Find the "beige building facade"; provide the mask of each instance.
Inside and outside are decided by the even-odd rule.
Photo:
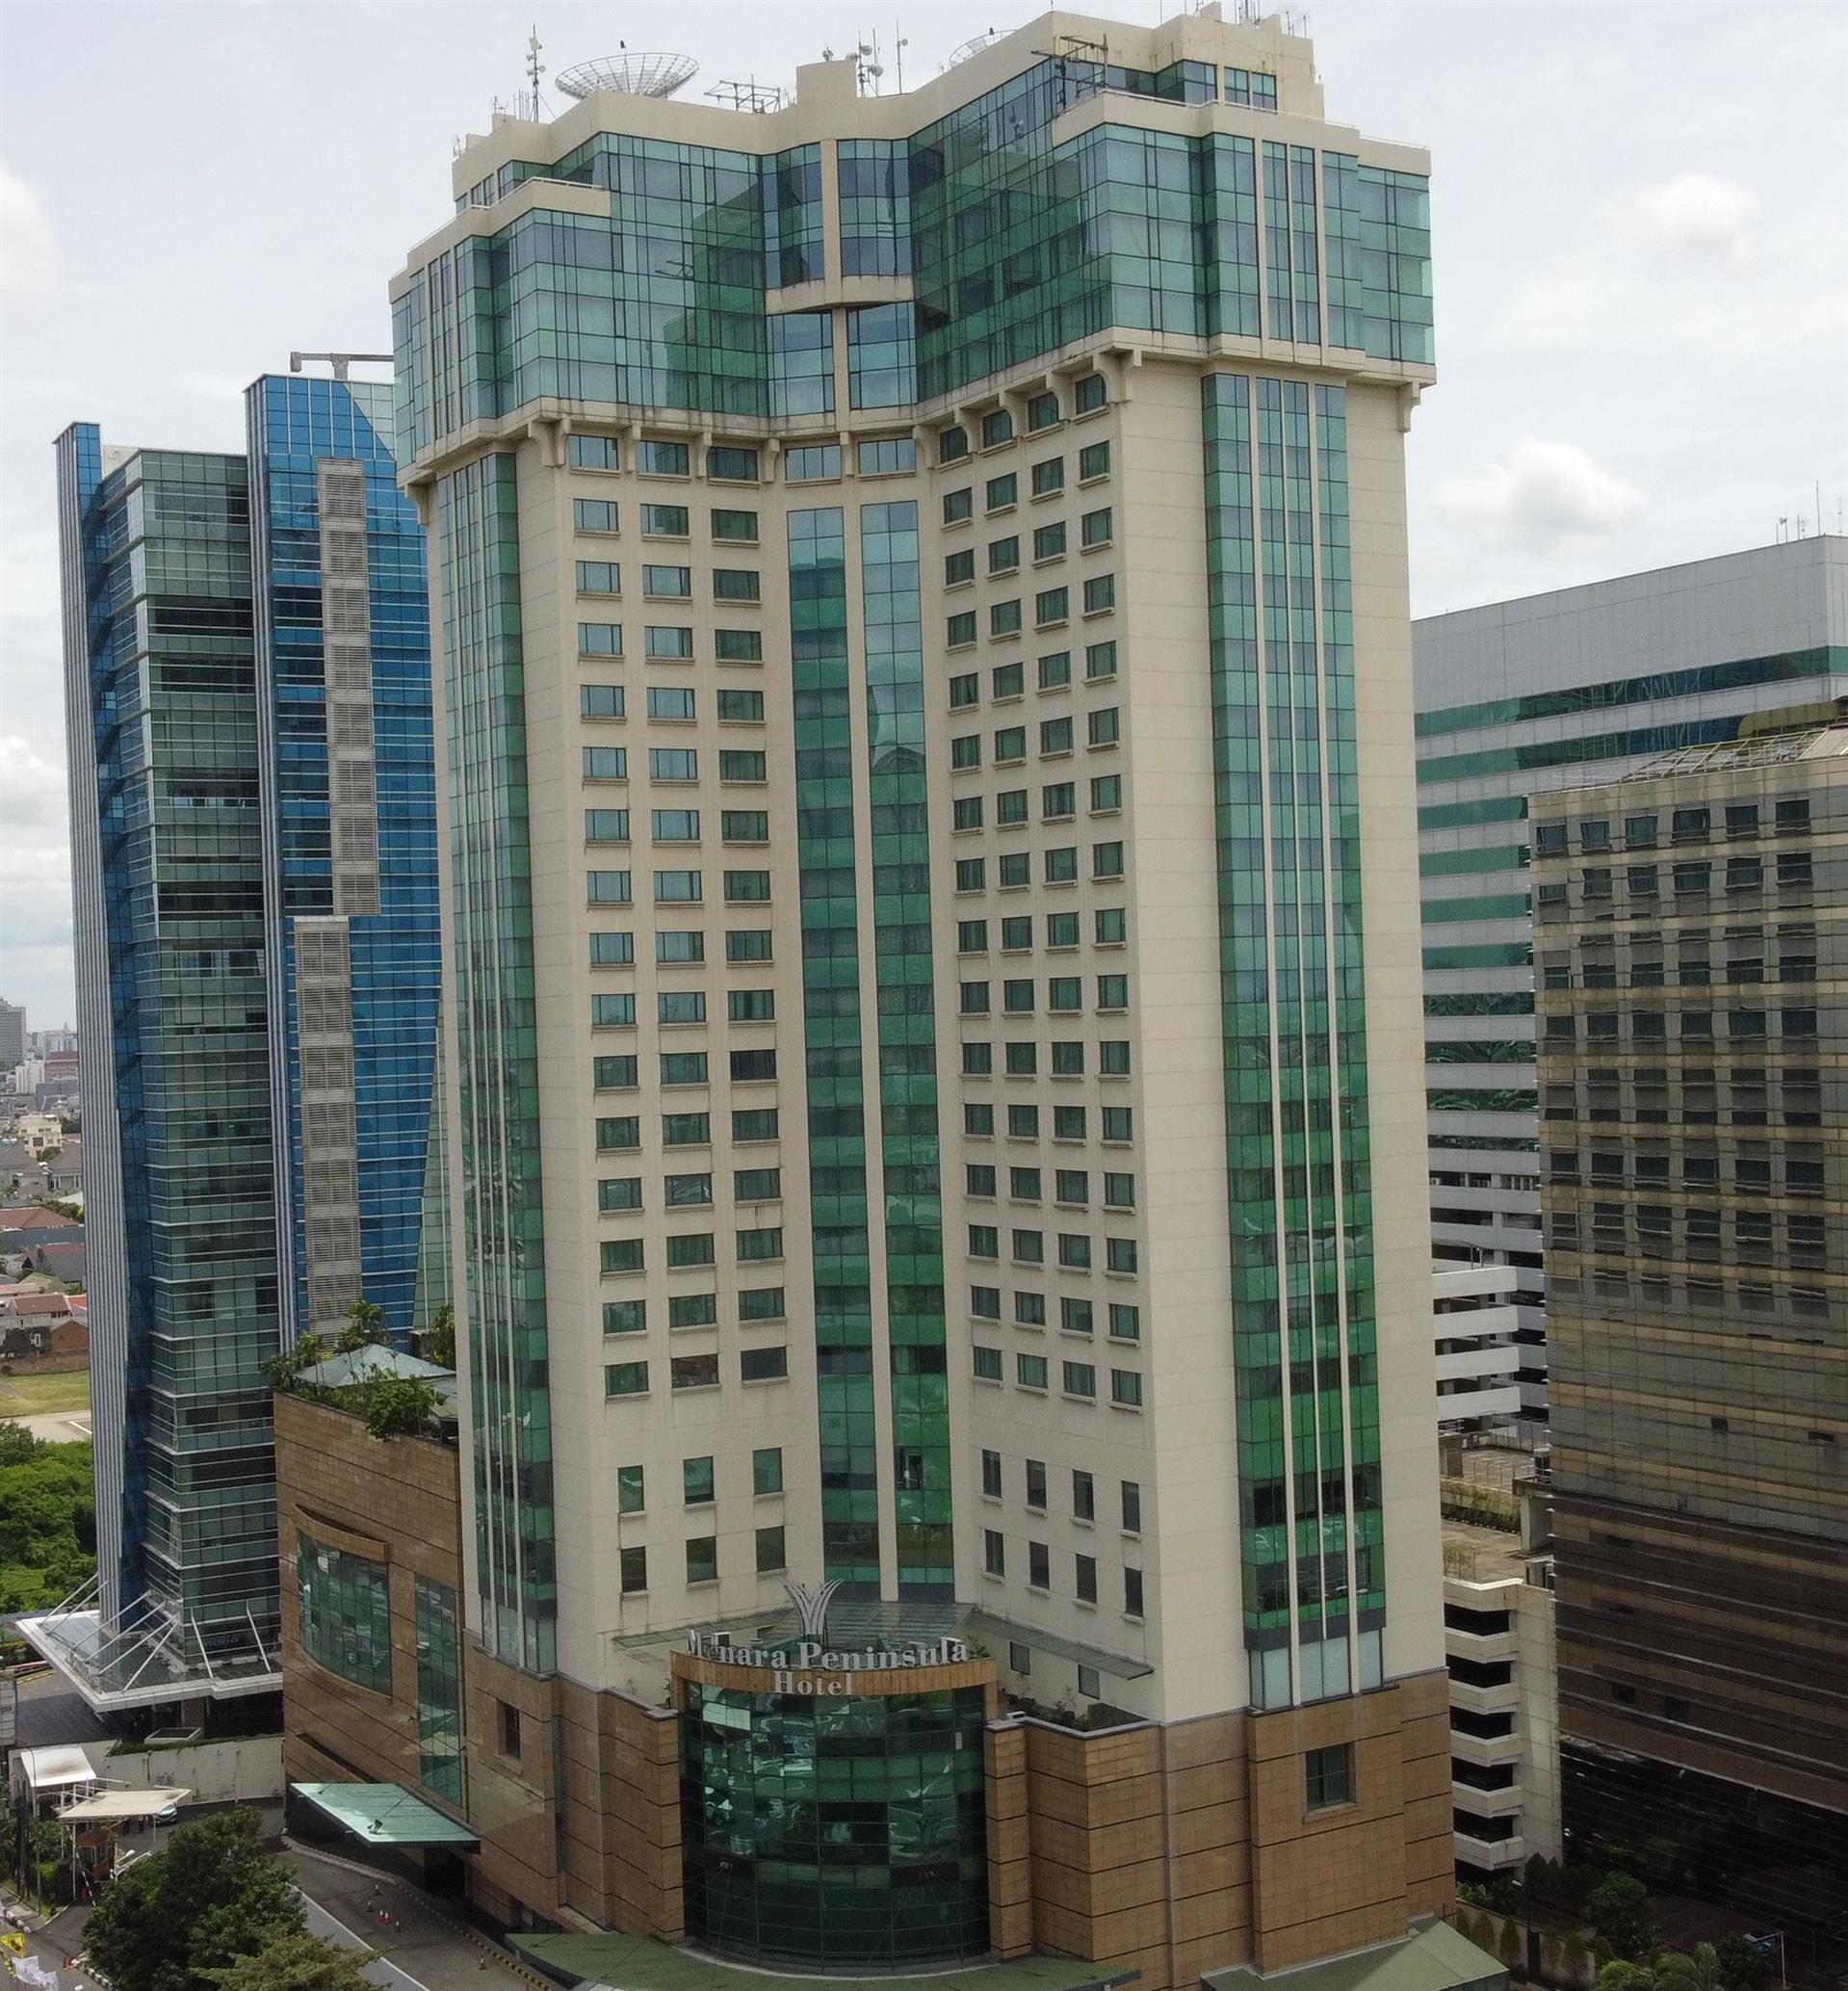
[[[756,1961],[861,1966],[1039,1948],[1137,1964],[1150,1983],[1394,1940],[1449,1899],[1450,1831],[1436,1507],[1403,448],[1430,360],[1424,156],[1327,123],[1308,42],[1205,10],[1152,30],[1051,13],[900,97],[858,95],[851,61],[803,68],[793,102],[760,116],[596,90],[550,124],[503,119],[456,157],[456,214],[397,279],[401,461],[429,527],[451,974],[446,987],[470,1664],[586,1707],[673,1711],[672,1909],[571,1896],[573,1912]],[[1101,1808],[1071,1820],[1045,1906],[1009,1853],[1038,1747],[1085,1786],[1114,1749],[1169,1792],[1178,1751],[1222,1766],[1186,1888],[1172,1835],[1136,1883]],[[808,1787],[791,1724],[856,1764],[847,1785]],[[1034,1859],[1061,1836],[1027,1797]]]

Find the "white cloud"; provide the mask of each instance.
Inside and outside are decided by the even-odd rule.
[[[1671,248],[1732,254],[1742,252],[1749,245],[1751,224],[1759,206],[1757,196],[1746,186],[1698,170],[1688,170],[1638,193],[1628,204],[1628,219],[1637,233]]]
[[[53,829],[62,834],[66,809],[65,771],[19,736],[0,735],[0,831]]]
[[[4,163],[0,161],[0,295],[8,304],[32,309],[53,302],[64,286],[63,257],[50,218],[36,189]]]
[[[1434,495],[1436,506],[1456,531],[1473,535],[1496,549],[1532,556],[1552,553],[1577,539],[1606,537],[1633,523],[1647,508],[1642,494],[1574,444],[1523,435],[1504,459],[1442,482]]]

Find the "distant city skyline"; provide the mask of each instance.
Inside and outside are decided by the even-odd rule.
[[[1358,0],[1317,0],[1310,25],[1327,74],[1343,79],[1340,113],[1366,131],[1416,129],[1443,164],[1432,189],[1437,281],[1448,303],[1438,354],[1445,380],[1418,414],[1408,463],[1414,614],[1422,616],[1761,545],[1820,509],[1832,530],[1848,485],[1848,390],[1824,367],[1801,395],[1760,354],[1838,352],[1845,332],[1837,247],[1848,231],[1848,141],[1840,115],[1848,15],[1803,0],[1739,13],[1667,2],[1573,13],[1526,0],[1486,9],[1442,0],[1385,9]],[[38,1014],[74,1016],[51,438],[80,414],[139,444],[241,449],[243,389],[299,341],[381,352],[390,342],[385,282],[433,209],[450,141],[517,92],[532,11],[500,1],[446,8],[440,38],[418,0],[368,9],[363,52],[341,7],[201,0],[186,8],[188,60],[171,62],[171,10],[101,10],[81,0],[56,10],[11,6],[0,19],[6,149],[0,160],[0,292],[8,359],[0,413],[0,986]],[[773,12],[714,0],[671,30],[704,65],[688,98],[733,75],[789,85],[796,65],[853,39],[840,12],[809,0]],[[904,81],[916,89],[972,34],[1020,25],[1038,10],[947,0],[926,20],[905,21]],[[552,71],[608,50],[617,32],[606,9],[554,2],[539,24]],[[123,177],[159,148],[166,197],[189,222],[177,240],[120,199]],[[319,140],[341,146],[343,177],[367,191],[329,226],[274,220],[324,212],[329,169]],[[395,115],[341,118],[358,58],[391,98]],[[88,143],[70,145],[67,101],[39,87],[42,76],[81,76]],[[215,144],[172,148],[174,129],[213,131]],[[226,175],[224,157],[264,160],[263,172]],[[1570,102],[1573,144],[1551,144]],[[1138,0],[1143,22],[1180,10]]]

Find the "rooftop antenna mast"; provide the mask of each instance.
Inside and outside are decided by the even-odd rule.
[[[753,78],[746,80],[723,79],[715,87],[705,92],[705,95],[735,110],[761,115],[781,108],[784,96],[784,91],[778,86],[759,83]]]
[[[540,92],[540,80],[547,71],[542,59],[542,45],[534,22],[530,33],[525,65],[529,90],[521,98],[520,114],[523,118],[536,122],[550,112]]]

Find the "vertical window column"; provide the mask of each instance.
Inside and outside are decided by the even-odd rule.
[[[872,1336],[853,806],[852,745],[844,514],[839,507],[791,512],[788,520],[805,1052],[820,1454],[824,1575],[874,1596],[880,1582],[877,1452],[872,1369]]]
[[[483,1645],[495,1656],[542,1673],[556,1665],[556,1589],[544,1250],[516,485],[513,458],[493,454],[437,482],[437,516],[444,591],[443,643],[452,803],[452,914],[471,1378],[472,1445]]]
[[[951,1589],[954,1582],[941,1199],[924,704],[924,666],[917,505],[909,501],[860,508],[874,907],[880,1109],[899,1590]]]

